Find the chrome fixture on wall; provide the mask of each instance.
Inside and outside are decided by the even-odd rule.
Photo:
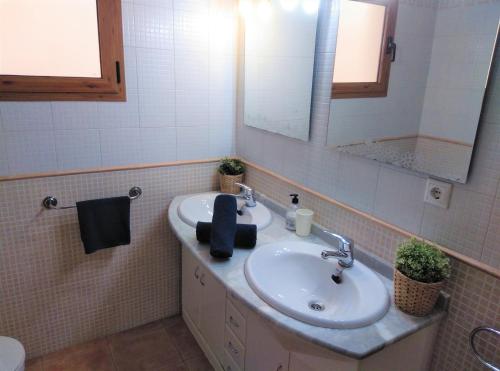
[[[48,196],[44,198],[42,202],[42,206],[46,209],[53,210],[60,210],[67,209],[76,208],[76,205],[59,207],[57,206],[58,202],[58,200],[53,196]],[[142,194],[142,190],[140,187],[134,186],[129,191],[128,195],[131,201],[132,200],[139,198]]]

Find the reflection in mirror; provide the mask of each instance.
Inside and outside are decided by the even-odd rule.
[[[0,75],[35,76],[86,77],[101,77],[101,71],[99,47],[99,38],[96,0],[43,0],[0,0]]]
[[[421,1],[399,3],[394,37],[397,44],[397,55],[390,72],[388,93],[386,97],[370,98],[335,99],[331,100],[328,140],[328,144],[346,152],[458,182],[466,182],[484,94],[498,31],[500,12],[500,2],[473,1],[468,3],[439,0],[433,2]],[[341,11],[340,19],[345,16],[353,16]],[[339,60],[357,55],[343,55]],[[337,72],[337,60],[334,67]]]
[[[319,0],[265,0],[259,1],[245,0],[240,3],[240,9],[243,13],[245,30],[244,95],[244,124],[301,140],[308,140],[316,32]]]

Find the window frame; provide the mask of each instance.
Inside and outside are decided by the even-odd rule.
[[[98,24],[101,73],[101,78],[77,77],[35,76],[0,75],[0,101],[72,101],[76,100],[87,101],[125,101],[126,97],[122,27],[121,0],[96,0]]]
[[[334,99],[359,98],[382,97],[386,97],[388,90],[390,74],[390,70],[392,61],[392,53],[387,53],[389,38],[394,39],[398,5],[398,0],[350,0],[380,5],[384,5],[386,9],[379,62],[378,74],[376,82],[363,82],[341,83],[334,83],[332,76],[331,98]]]

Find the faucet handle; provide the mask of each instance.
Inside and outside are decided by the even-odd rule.
[[[353,251],[354,245],[354,241],[351,239],[335,233],[331,232],[327,230],[323,230],[323,234],[324,233],[336,239],[339,243],[339,249],[343,252],[348,252],[352,253]]]
[[[252,191],[252,188],[242,183],[235,182],[234,184],[238,186],[246,191]]]

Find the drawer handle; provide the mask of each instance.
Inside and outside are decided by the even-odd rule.
[[[234,346],[230,340],[228,343],[228,347],[230,350],[234,355],[238,355],[239,353],[238,349],[235,347]]]
[[[233,317],[234,316],[230,316],[229,319],[230,324],[235,327],[238,328],[240,327],[238,323]]]
[[[283,365],[281,364],[277,367],[276,371],[281,371],[283,369]]]
[[[201,285],[204,286],[205,286],[204,277],[205,279],[205,275],[206,274],[202,273],[200,280]]]
[[[199,277],[199,266],[197,266],[194,273],[194,276],[197,280]]]

